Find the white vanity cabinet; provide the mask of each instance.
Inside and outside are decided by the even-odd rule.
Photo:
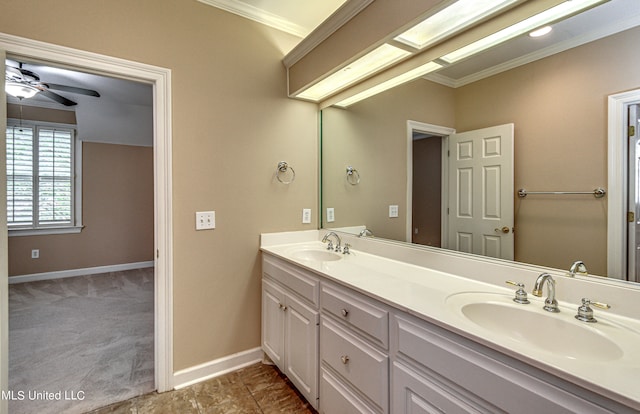
[[[265,255],[263,259],[262,298],[262,349],[314,408],[318,408],[318,335],[319,327],[318,296],[319,280],[309,273],[278,259]]]
[[[400,279],[388,282],[401,284],[389,288],[395,296],[391,300],[380,287],[388,281],[373,272],[365,284],[363,277],[331,273],[332,267],[318,265],[314,272],[283,259],[265,253],[263,260],[262,349],[286,375],[305,398],[322,414],[510,413],[529,414],[537,413],[624,414],[638,412],[632,400],[628,406],[620,398],[593,382],[523,355],[516,349],[506,349],[480,339],[476,340],[460,327],[435,318],[447,318],[446,313],[439,309],[431,313],[416,310],[421,304],[410,301],[431,294],[432,289],[414,292]],[[602,362],[602,377],[607,380],[607,362]],[[355,267],[350,262],[345,271],[352,272]],[[571,347],[572,342],[561,345]]]
[[[630,413],[635,411],[589,392],[572,384],[429,323],[399,312],[392,319],[391,330],[392,342],[392,412],[397,414],[412,413],[512,413],[527,414],[552,413],[556,414],[569,413]]]
[[[345,288],[323,281],[321,285],[321,300],[320,358],[321,362],[320,412],[328,414],[345,413],[389,413],[389,381],[388,334],[388,310],[374,300]]]

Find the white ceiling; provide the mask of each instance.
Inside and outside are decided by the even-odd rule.
[[[611,0],[603,4],[552,25],[553,31],[548,35],[538,38],[532,38],[525,34],[475,55],[470,58],[446,67],[431,75],[426,78],[451,86],[458,87],[495,74],[569,49],[628,29],[640,25],[640,0]]]
[[[96,97],[51,89],[50,90],[78,104],[67,107],[39,94],[22,102],[16,98],[7,95],[7,102],[55,109],[75,111],[78,137],[83,141],[106,142],[131,145],[151,146],[153,142],[153,92],[152,85],[148,84],[55,67],[36,62],[16,61],[9,57],[6,61],[7,66],[21,67],[37,74],[41,82],[84,88],[97,91],[101,97]]]

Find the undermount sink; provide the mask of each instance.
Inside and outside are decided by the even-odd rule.
[[[485,293],[463,293],[450,296],[447,300],[447,305],[461,316],[484,330],[494,338],[498,336],[534,347],[557,356],[573,359],[589,359],[593,361],[612,361],[622,358],[624,353],[620,347],[599,330],[597,324],[588,324],[578,321],[572,316],[576,313],[567,310],[555,314],[544,311],[539,303],[524,305],[514,303],[508,295]]]
[[[325,249],[307,248],[309,249],[303,249],[297,250],[291,253],[291,256],[295,259],[299,260],[314,261],[324,262],[329,261],[336,261],[342,259],[342,255]]]

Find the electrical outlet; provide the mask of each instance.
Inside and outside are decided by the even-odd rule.
[[[34,259],[38,259],[39,257],[39,249],[33,249],[31,252],[31,258]]]
[[[397,218],[398,216],[398,205],[390,205],[389,208],[389,217],[392,218]]]
[[[310,224],[311,222],[311,209],[303,209],[302,216],[302,223],[305,224]]]
[[[327,208],[326,212],[327,216],[327,221],[328,223],[333,222],[335,221],[335,217],[334,208]]]
[[[208,211],[204,212],[195,212],[196,222],[196,230],[204,230],[215,229],[215,211]]]

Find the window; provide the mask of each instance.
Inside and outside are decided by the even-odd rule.
[[[62,127],[44,124],[33,124],[17,125],[9,121],[6,133],[7,159],[7,220],[10,234],[35,234],[79,231],[80,227],[76,221],[76,215],[80,213],[77,207],[75,157],[76,153],[75,130],[67,126]]]

